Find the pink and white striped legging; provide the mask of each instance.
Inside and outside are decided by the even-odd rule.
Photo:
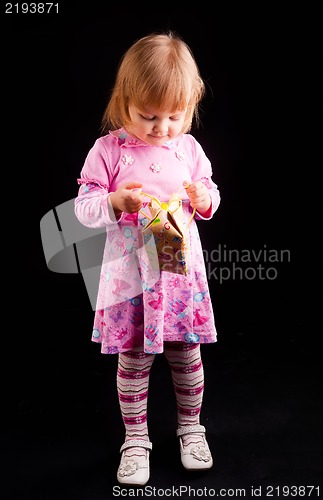
[[[118,396],[122,417],[125,427],[125,439],[140,439],[148,440],[147,409],[148,390],[150,370],[155,358],[154,354],[144,353],[140,347],[131,351],[120,353],[118,358],[117,381]],[[204,373],[199,344],[189,344],[177,342],[164,342],[164,354],[170,366],[177,404],[178,426],[193,425],[199,423],[204,387]],[[143,449],[130,448],[128,454],[137,456],[143,454]],[[200,441],[200,435],[186,437],[186,444]]]

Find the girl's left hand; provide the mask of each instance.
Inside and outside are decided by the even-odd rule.
[[[211,198],[207,188],[202,181],[197,181],[190,184],[186,181],[184,181],[183,185],[185,188],[188,196],[190,200],[191,207],[196,209],[201,215],[209,211],[211,204]]]

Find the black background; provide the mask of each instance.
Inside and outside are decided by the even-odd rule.
[[[150,400],[151,438],[158,443],[150,484],[163,488],[180,483],[217,488],[245,488],[249,492],[252,485],[319,485],[322,477],[322,420],[320,325],[318,321],[321,259],[318,251],[320,236],[318,181],[319,159],[313,154],[319,143],[319,50],[318,3],[296,7],[292,4],[225,4],[185,6],[59,1],[59,14],[5,14],[5,2],[1,5],[4,126],[3,190],[6,194],[3,222],[14,243],[6,247],[9,277],[5,290],[3,360],[3,457],[7,482],[4,498],[110,499],[123,436],[115,388],[116,357],[100,355],[99,346],[90,342],[93,314],[82,277],[78,274],[58,274],[47,270],[39,229],[40,219],[53,208],[77,196],[77,180],[87,153],[100,133],[100,123],[121,54],[138,38],[152,31],[175,29],[192,48],[208,90],[201,109],[202,126],[191,130],[209,156],[222,201],[212,221],[198,223],[204,248],[210,252],[219,247],[239,250],[290,250],[290,261],[271,263],[261,261],[265,270],[274,265],[277,279],[228,279],[222,283],[212,274],[210,284],[219,342],[203,348],[206,377],[206,391],[201,420],[207,426],[217,458],[214,471],[196,482],[184,476],[174,457],[169,470],[163,457],[169,446],[176,458],[178,452],[175,438],[176,416],[168,369],[162,355],[157,358],[152,373]],[[233,266],[222,262],[213,266]]]

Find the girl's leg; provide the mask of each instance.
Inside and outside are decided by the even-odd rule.
[[[195,425],[200,423],[200,415],[203,397],[204,385],[204,373],[199,344],[188,344],[177,342],[164,342],[164,354],[170,366],[177,404],[178,424],[179,427],[190,426]],[[198,445],[203,443],[203,438],[201,433],[193,433],[182,436],[183,445],[188,446],[192,444]]]
[[[149,442],[147,420],[147,403],[149,380],[150,370],[155,357],[153,354],[147,354],[143,352],[142,347],[133,350],[118,354],[117,385],[118,397],[123,421],[125,428],[125,441],[134,440],[145,440]],[[140,457],[146,457],[146,450],[141,447],[132,447],[125,450],[125,457],[136,460]]]

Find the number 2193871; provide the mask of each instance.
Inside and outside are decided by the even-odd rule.
[[[5,13],[8,14],[47,14],[54,13],[58,14],[58,9],[59,3],[37,3],[35,2],[31,3],[24,2],[22,3],[5,3]]]

